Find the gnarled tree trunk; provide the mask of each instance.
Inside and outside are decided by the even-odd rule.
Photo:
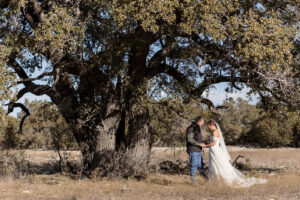
[[[94,141],[95,148],[93,151],[93,158],[91,162],[91,166],[89,170],[94,171],[96,170],[101,176],[105,176],[109,175],[115,171],[115,160],[114,162],[116,151],[116,133],[118,129],[121,119],[121,113],[119,109],[119,105],[117,103],[113,103],[108,106],[108,111],[106,116],[101,120],[100,119],[100,124],[96,126],[96,133]]]
[[[148,172],[149,166],[150,157],[151,149],[151,136],[150,119],[148,109],[144,107],[140,108],[136,107],[133,105],[130,110],[129,115],[129,131],[130,143],[128,149],[128,157],[130,161],[130,165],[128,166],[132,171],[133,175],[144,175]]]

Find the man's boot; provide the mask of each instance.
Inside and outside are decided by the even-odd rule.
[[[193,185],[196,185],[197,183],[197,181],[196,176],[191,176],[191,180]]]
[[[201,177],[202,176],[207,180],[208,180],[208,176],[206,172],[203,170],[201,170],[200,173]]]

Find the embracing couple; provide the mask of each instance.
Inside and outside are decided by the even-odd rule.
[[[219,127],[218,123],[212,120],[207,123],[207,128],[211,131],[210,142],[209,144],[202,143],[201,127],[204,123],[204,119],[201,117],[197,117],[187,129],[187,151],[189,155],[190,165],[190,173],[193,185],[197,183],[196,175],[197,173],[197,168],[201,174],[210,180],[222,180],[228,185],[234,187],[249,187],[255,184],[261,184],[266,183],[266,180],[252,177],[253,178],[247,178],[230,163],[231,158],[226,148],[222,133]],[[204,174],[203,165],[202,148],[209,148],[209,163],[208,174]]]

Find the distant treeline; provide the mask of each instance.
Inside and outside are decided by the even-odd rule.
[[[164,146],[176,145],[177,146],[185,144],[185,129],[195,117],[201,115],[207,120],[213,119],[219,123],[223,133],[226,143],[230,145],[241,145],[259,147],[300,147],[300,118],[298,113],[289,111],[285,106],[278,104],[268,108],[260,101],[256,106],[240,98],[235,101],[232,98],[224,102],[223,109],[216,110],[212,112],[208,109],[196,103],[188,104],[181,104],[179,110],[175,110],[177,104],[166,99],[164,103],[159,107],[154,108],[152,114],[152,126],[154,133],[154,143],[160,144]],[[203,130],[206,136],[210,133],[204,125]],[[208,140],[208,137],[203,137],[207,140]]]
[[[245,145],[261,147],[300,147],[300,116],[295,112],[288,111],[286,107],[279,105],[268,110],[262,108],[262,102],[255,105],[250,105],[247,101],[240,99],[235,101],[231,99],[224,102],[224,108],[213,112],[206,107],[194,102],[187,104],[166,98],[150,103],[151,126],[153,135],[152,140],[153,145],[160,146],[180,146],[185,145],[185,129],[195,117],[201,115],[207,120],[214,119],[218,121],[222,129],[227,145]],[[19,122],[23,115],[21,112],[17,118],[5,115],[5,110],[1,109],[0,114],[1,119],[0,124],[0,143],[2,149],[12,148],[27,149],[33,149],[37,148],[48,149],[77,149],[78,147],[74,138],[67,124],[63,118],[58,112],[55,106],[48,102],[38,101],[30,102],[26,101],[25,104],[30,110],[30,115],[25,121],[22,134],[18,133]],[[204,125],[203,131],[206,136],[209,133]],[[209,138],[205,137],[206,141]]]

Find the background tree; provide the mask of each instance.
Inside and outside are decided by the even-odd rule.
[[[260,108],[264,105],[261,104],[256,105],[260,111],[260,116],[257,120],[253,121],[251,129],[249,132],[241,136],[241,142],[246,143],[255,144],[262,147],[272,147],[293,146],[299,139],[293,135],[294,129],[298,126],[299,122],[299,114],[294,111],[290,111],[283,105],[278,104],[276,108],[274,108],[267,110],[263,110]]]
[[[249,104],[248,102],[240,98],[239,97],[236,101],[232,99],[230,99],[224,103],[225,108],[220,111],[220,115],[219,115],[221,123],[220,125],[224,134],[225,139],[227,144],[232,145],[240,144],[241,142],[240,140],[243,135],[248,135],[248,134],[252,127],[255,123],[260,118],[261,114],[261,109],[258,108],[254,105]]]
[[[16,130],[12,120],[8,120],[8,123],[5,129],[4,133],[4,137],[2,141],[3,147],[6,149],[16,148],[18,146],[19,140],[19,135]]]
[[[28,107],[31,114],[25,122],[24,125],[23,132],[21,135],[20,148],[35,148],[52,149],[57,150],[59,147],[59,150],[70,149],[74,149],[78,148],[76,142],[70,129],[68,125],[62,116],[58,111],[55,105],[45,101],[34,101],[29,103],[27,99],[25,101],[25,106]],[[19,120],[23,117],[22,116],[18,116]]]
[[[220,1],[174,0],[162,1],[158,0],[112,1],[62,0],[58,1],[46,0],[0,1],[0,19],[1,71],[7,73],[13,71],[17,77],[10,75],[0,80],[1,87],[5,93],[4,97],[11,100],[8,106],[9,113],[16,107],[20,107],[27,113],[27,108],[15,102],[25,94],[30,92],[36,95],[48,95],[68,124],[83,154],[85,169],[103,171],[120,154],[126,152],[126,162],[121,164],[130,170],[128,175],[142,175],[147,171],[151,145],[151,134],[148,97],[149,92],[148,85],[149,80],[156,78],[161,81],[163,86],[176,91],[185,104],[194,98],[213,109],[213,104],[201,95],[214,84],[224,82],[229,83],[229,88],[241,89],[245,84],[264,99],[270,96],[295,106],[299,103],[299,68],[293,64],[298,54],[296,38],[299,15],[297,1],[262,1],[240,0]],[[23,85],[14,99],[9,89],[17,84]],[[107,169],[117,169],[112,165]]]

